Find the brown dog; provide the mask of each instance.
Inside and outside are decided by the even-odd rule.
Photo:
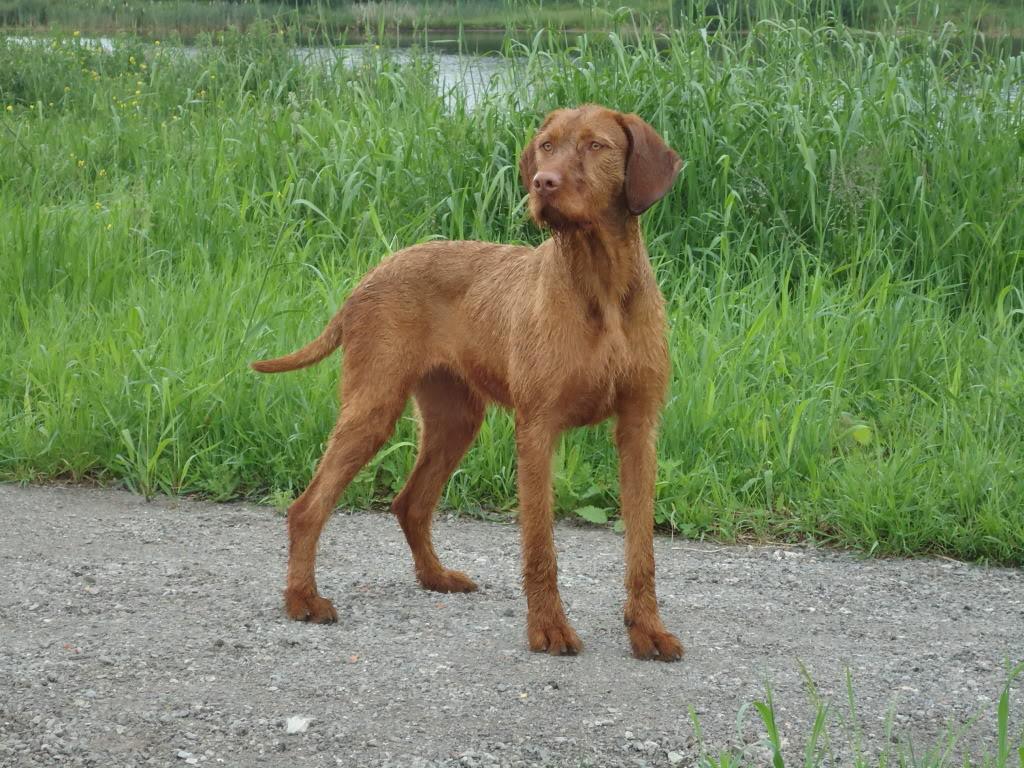
[[[312,365],[342,345],[344,357],[341,412],[310,485],[288,510],[289,558],[285,603],[288,616],[322,623],[337,620],[332,603],[318,594],[314,572],[317,543],[323,526],[343,490],[386,441],[411,394],[421,419],[420,449],[413,471],[392,506],[411,548],[418,580],[425,588],[443,592],[472,591],[477,587],[465,574],[444,568],[431,543],[431,518],[444,484],[477,434],[489,401],[511,409],[515,413],[524,588],[528,604],[527,630],[530,649],[574,655],[582,644],[565,617],[559,593],[553,533],[551,461],[561,431],[616,417],[615,439],[620,457],[621,514],[626,526],[626,625],[635,657],[679,660],[684,648],[662,623],[655,594],[652,511],[656,464],[655,435],[669,375],[663,302],[642,239],[638,216],[668,192],[683,163],[642,118],[591,105],[550,113],[520,158],[520,169],[533,219],[554,235],[536,249],[479,242],[431,242],[403,249],[369,272],[317,339],[291,355],[252,364],[255,371],[280,372]]]

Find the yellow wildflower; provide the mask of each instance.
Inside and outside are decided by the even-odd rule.
[[[105,177],[106,175],[106,170],[104,169],[100,169],[98,173],[99,178],[100,177]]]
[[[9,104],[9,105],[6,106],[6,111],[11,112],[13,112],[14,106]]]
[[[94,206],[96,210],[101,210],[102,208],[102,204],[98,201],[96,202],[95,202]]]
[[[68,85],[64,86],[64,92],[66,93],[70,92],[71,89]]]
[[[78,38],[76,37],[80,37],[80,33],[81,34],[79,30],[75,30],[73,33],[73,37]]]
[[[132,66],[133,65],[136,63],[136,60],[134,56],[130,56],[129,58],[129,62]]]
[[[79,168],[84,168],[86,164],[85,160],[80,159],[76,162]]]
[[[112,231],[112,224],[108,223],[106,226],[106,230],[110,231],[111,229]]]

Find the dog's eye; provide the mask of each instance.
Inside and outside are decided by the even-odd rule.
[[[590,145],[590,149],[594,151],[596,151],[602,149],[604,145],[599,142],[595,141],[593,141]]]
[[[551,152],[553,148],[551,141],[546,141],[540,145],[542,149],[547,152]]]

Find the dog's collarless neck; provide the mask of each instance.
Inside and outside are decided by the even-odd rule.
[[[600,226],[556,232],[553,238],[557,259],[567,266],[574,286],[588,299],[595,299],[602,302],[620,302],[627,294],[636,272],[636,262],[644,252],[638,217],[630,216],[618,227]]]

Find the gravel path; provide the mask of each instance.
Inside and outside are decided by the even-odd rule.
[[[763,697],[769,680],[787,753],[800,754],[813,720],[801,663],[829,702],[834,764],[847,764],[853,741],[846,720],[845,674],[852,676],[863,748],[869,756],[910,737],[918,750],[978,715],[961,742],[970,750],[994,750],[995,702],[1006,679],[1006,661],[1024,658],[1024,574],[1019,570],[979,568],[946,561],[867,560],[831,551],[706,545],[661,536],[656,543],[662,616],[688,647],[683,662],[672,665],[632,660],[621,619],[622,539],[610,531],[560,524],[556,532],[563,594],[586,651],[577,658],[553,658],[527,651],[518,574],[518,531],[511,525],[441,518],[434,529],[441,559],[477,579],[480,593],[442,596],[419,589],[396,521],[381,513],[336,514],[322,538],[319,576],[323,593],[335,599],[341,620],[332,627],[287,622],[280,607],[285,551],[284,524],[274,510],[251,505],[220,505],[161,498],[149,503],[126,492],[75,488],[0,486],[0,765],[474,766],[537,765],[650,766],[694,764],[702,752],[688,711],[696,711],[708,750],[743,749],[751,765],[767,764],[764,730],[748,703]],[[1017,686],[1010,708],[1014,736],[1024,723],[1024,692]]]

